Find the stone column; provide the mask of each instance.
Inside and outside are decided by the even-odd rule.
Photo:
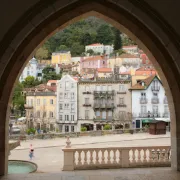
[[[101,130],[103,130],[103,125],[101,125]]]
[[[115,130],[115,126],[116,125],[112,124],[112,130]]]

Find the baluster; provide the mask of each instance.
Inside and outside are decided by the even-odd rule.
[[[113,152],[113,164],[114,164],[118,163],[116,161],[116,149],[114,149]]]
[[[87,152],[89,151],[85,150],[84,153],[84,165],[87,165]]]
[[[132,163],[136,163],[136,159],[135,152],[137,150],[133,149],[135,150],[132,149]]]
[[[157,162],[158,160],[158,155],[159,157],[158,153],[159,155],[158,149],[154,149],[154,154],[155,152],[154,157],[154,162]]]
[[[93,152],[94,151],[90,150],[90,165],[94,164],[93,163]]]
[[[105,155],[104,157],[105,150],[103,149],[101,150],[102,154],[102,160],[101,164],[105,164]]]
[[[121,163],[122,159],[121,154],[122,156],[121,150],[118,149],[119,153],[119,165]]]
[[[162,153],[164,153],[164,149],[160,149],[159,160],[161,162],[163,162],[164,158],[164,154]]]
[[[74,165],[76,165],[76,151],[74,151],[74,156],[73,154],[74,158]]]
[[[95,150],[96,154],[96,160],[95,164],[99,164],[99,150],[97,150],[99,149]]]
[[[152,162],[153,160],[153,149],[149,149],[149,162]]]
[[[78,166],[82,165],[82,163],[81,154],[82,150],[79,150],[78,153]]]
[[[107,164],[110,164],[111,163],[110,158],[110,149],[107,149],[108,153],[107,162]]]
[[[143,162],[147,162],[147,154],[146,156],[147,149],[143,149],[144,153],[143,160]]]
[[[138,158],[137,162],[140,163],[141,161],[141,149],[137,149],[138,153]]]

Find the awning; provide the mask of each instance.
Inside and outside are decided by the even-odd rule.
[[[161,121],[170,122],[170,119],[168,118],[155,118],[155,120]]]
[[[154,119],[142,119],[142,123],[151,123],[153,120]]]

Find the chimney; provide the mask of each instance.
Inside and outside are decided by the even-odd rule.
[[[141,84],[144,88],[145,84],[142,80]]]

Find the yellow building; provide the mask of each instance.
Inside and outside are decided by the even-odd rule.
[[[70,51],[59,51],[61,52],[56,52],[52,53],[51,65],[52,64],[70,64],[71,62],[71,55]]]
[[[28,128],[32,128],[33,127],[37,129],[47,130],[54,131],[56,130],[56,86],[48,86],[43,84],[34,88],[30,88],[26,93],[26,103],[25,107],[26,111],[27,125]]]
[[[116,66],[122,66],[122,59],[118,57],[114,58],[116,57],[111,57],[113,58],[109,58],[107,61],[107,67],[110,68],[114,68]]]

